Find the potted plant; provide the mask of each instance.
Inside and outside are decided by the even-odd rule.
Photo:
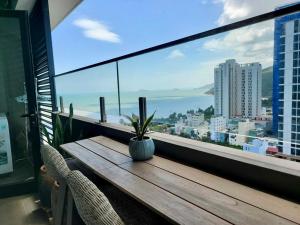
[[[152,158],[155,148],[153,140],[149,137],[146,137],[145,134],[154,116],[155,112],[150,116],[150,117],[145,120],[143,124],[140,123],[140,121],[139,117],[133,114],[132,114],[131,118],[130,116],[125,116],[131,123],[134,129],[135,135],[136,136],[130,139],[129,148],[129,152],[133,160],[146,160]]]

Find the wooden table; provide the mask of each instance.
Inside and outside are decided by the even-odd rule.
[[[152,159],[144,162],[133,162],[128,153],[128,146],[103,136],[96,137],[62,145],[61,147],[68,153],[79,160],[101,177],[108,181],[121,190],[156,212],[174,224],[234,224],[255,225],[264,224],[268,225],[283,224],[300,224],[300,205],[256,190],[248,187],[182,164],[156,156]]]

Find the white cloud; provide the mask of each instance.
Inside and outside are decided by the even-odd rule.
[[[217,21],[218,25],[223,25],[254,16],[272,11],[277,7],[283,5],[294,2],[297,2],[297,0],[214,0],[215,5],[216,4],[222,4],[223,10]]]
[[[264,22],[231,31],[221,38],[214,38],[207,41],[203,44],[202,48],[206,49],[206,50],[218,52],[224,55],[228,55],[228,58],[236,58],[240,63],[255,62],[260,62],[264,68],[273,64],[273,58],[274,20]],[[222,12],[217,21],[218,26],[224,25],[272,11],[277,7],[298,1],[294,0],[213,0],[213,4],[221,4],[223,8]]]
[[[228,54],[228,58],[236,58],[241,63],[260,62],[262,65],[264,67],[272,65],[273,59],[273,39],[274,31],[273,20],[265,22],[238,29],[230,31],[221,38],[214,38],[209,40],[204,43],[202,47],[206,50]]]
[[[170,52],[170,54],[166,57],[169,59],[175,59],[184,58],[185,56],[183,52],[177,49],[174,50]]]
[[[84,18],[80,19],[78,19],[74,21],[74,25],[78,26],[78,27],[82,28],[83,32],[83,33],[86,37],[102,41],[105,41],[115,43],[120,43],[121,41],[119,35],[110,31],[109,27],[108,27],[103,23],[101,21]]]

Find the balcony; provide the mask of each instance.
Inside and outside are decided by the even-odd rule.
[[[0,6],[0,32],[7,34],[0,36],[0,224],[78,224],[96,224],[90,221],[97,214],[97,223],[111,224],[98,215],[102,202],[113,212],[112,218],[116,223],[135,224],[300,224],[300,190],[300,138],[298,78],[299,72],[299,40],[298,36],[300,15],[298,3],[280,7],[270,12],[142,50],[61,73],[55,75],[51,31],[81,1],[67,1],[63,4],[44,0],[30,3],[8,1]],[[130,149],[137,132],[153,113],[153,118],[140,141],[151,140],[155,147],[154,156],[138,162]],[[93,190],[92,198],[88,195]]]

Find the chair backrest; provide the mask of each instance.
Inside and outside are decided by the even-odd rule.
[[[42,145],[41,148],[41,154],[45,165],[47,170],[47,173],[55,179],[55,180],[60,181],[65,180],[70,170],[67,165],[64,158],[63,157],[56,149],[49,145]]]
[[[106,197],[92,182],[79,171],[74,170],[69,173],[67,177],[67,183],[72,193],[74,200],[76,206],[79,214],[86,225],[119,225],[124,224],[121,219],[115,211]]]

